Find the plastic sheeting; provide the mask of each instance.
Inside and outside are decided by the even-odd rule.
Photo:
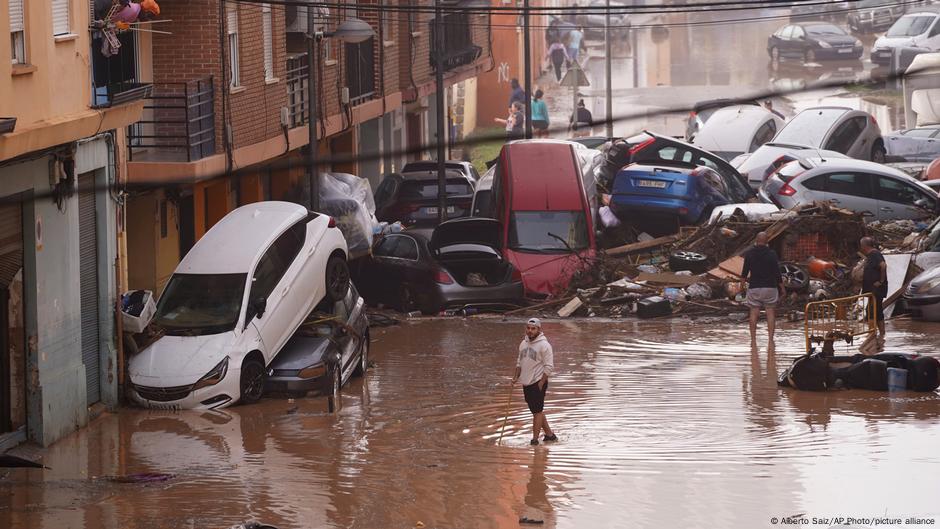
[[[369,180],[353,175],[344,173],[320,173],[319,197],[320,209],[322,213],[332,216],[346,239],[350,256],[354,258],[369,252],[373,241],[373,232],[377,223],[375,216],[376,205]]]

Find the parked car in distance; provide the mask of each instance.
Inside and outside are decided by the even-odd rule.
[[[940,266],[935,266],[918,275],[913,279],[903,295],[904,305],[914,318],[935,322],[940,322]]]
[[[818,60],[856,60],[861,58],[863,51],[863,44],[844,29],[831,23],[823,22],[802,22],[783,26],[767,38],[767,51],[772,61],[777,61],[783,58],[798,58],[807,63],[812,63]]]
[[[888,158],[894,160],[930,162],[940,157],[940,124],[935,124],[897,131],[886,134],[884,139]]]
[[[255,402],[261,397],[266,369],[311,310],[323,299],[340,300],[346,295],[349,282],[346,241],[332,219],[292,203],[271,201],[245,205],[227,214],[196,243],[176,268],[159,300],[152,323],[162,330],[163,336],[129,360],[130,393],[134,401],[147,407],[212,409],[228,406],[237,402]]]
[[[515,306],[521,304],[524,295],[521,272],[507,260],[500,249],[501,223],[495,219],[472,217],[449,220],[436,227],[430,239],[420,235],[405,233],[387,235],[377,241],[358,281],[364,296],[369,303],[393,306],[404,312],[419,310],[425,314],[436,314],[444,309],[471,307],[481,308]]]
[[[655,230],[654,236],[677,232],[679,225],[692,225],[706,221],[714,208],[735,202],[729,197],[730,193],[720,174],[711,168],[680,162],[673,162],[654,165],[632,164],[622,169],[615,178],[611,194],[611,208],[618,218],[638,224],[646,231]]]
[[[827,160],[808,158],[785,164],[768,178],[760,189],[760,195],[763,200],[771,202],[784,209],[817,201],[829,201],[842,208],[861,213],[871,213],[871,220],[919,219],[931,216],[937,206],[937,194],[921,182],[898,170],[876,163],[851,159]]]
[[[726,160],[730,160],[743,153],[752,152],[772,139],[784,124],[784,120],[772,112],[763,107],[755,105],[737,105],[722,108],[714,112],[697,133],[691,143]]]
[[[473,197],[470,216],[473,217],[493,217],[492,191],[493,179],[495,172],[495,165],[489,168],[482,176],[477,184]]]
[[[886,33],[875,41],[871,51],[871,62],[880,65],[888,65],[896,48],[919,48],[931,51],[940,51],[940,12],[935,8],[918,8],[896,20]]]
[[[835,158],[840,159],[848,157],[841,153],[804,145],[770,142],[765,144],[752,153],[746,153],[734,158],[731,162],[746,179],[753,189],[757,190],[770,174],[786,163],[808,157],[818,157],[828,159]]]
[[[814,107],[804,110],[789,120],[771,142],[777,144],[804,145],[811,147],[839,152],[851,158],[882,163],[886,161],[886,151],[880,128],[874,117],[869,113],[844,107]]]
[[[494,204],[493,215],[500,223],[502,231],[498,242],[504,256],[522,275],[526,296],[540,298],[559,293],[567,288],[571,277],[577,272],[589,266],[596,250],[592,208],[584,187],[581,159],[575,149],[586,149],[571,142],[555,140],[521,140],[508,143],[502,147],[494,175],[492,198]]]
[[[404,226],[433,227],[438,223],[439,191],[437,166],[435,162],[413,162],[406,165],[402,173],[387,175],[379,185],[375,194],[377,220],[388,222],[401,221]],[[475,185],[477,180],[476,171],[466,162],[448,162],[445,166],[446,173],[445,192],[447,196],[447,218],[456,218],[466,216],[469,212]]]
[[[891,27],[897,19],[904,14],[905,6],[897,4],[891,0],[861,0],[854,4],[852,9],[847,16],[847,24],[852,31],[858,33],[874,33],[883,31]]]
[[[334,302],[327,300],[322,301],[290,339],[269,367],[269,374],[265,381],[265,393],[272,394],[306,395],[311,392],[338,397],[341,388],[353,375],[362,376],[366,373],[369,361],[369,325],[364,302],[352,282],[344,299]]]

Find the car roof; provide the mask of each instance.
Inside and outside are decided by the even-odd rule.
[[[736,105],[722,108],[716,110],[699,130],[692,143],[702,149],[709,151],[746,151],[750,145],[754,133],[768,121],[777,121],[784,122],[767,109],[759,106],[747,105]]]
[[[826,169],[827,171],[836,170],[862,171],[884,175],[893,176],[906,181],[915,183],[922,188],[929,188],[923,182],[899,170],[892,167],[874,162],[849,158],[840,158],[836,159],[832,158],[806,157],[805,160],[815,167],[813,168]]]
[[[415,181],[434,180],[438,178],[438,172],[436,166],[432,169],[422,170],[417,170],[400,173],[400,175],[403,181]],[[445,178],[450,179],[462,179],[467,180],[469,179],[468,175],[461,170],[456,170],[452,167],[447,167],[445,170]]]
[[[401,173],[418,171],[437,170],[438,165],[436,160],[421,160],[406,163],[402,168]],[[448,160],[444,163],[446,169],[454,169],[463,170],[467,168],[468,164],[467,162]]]
[[[199,239],[178,265],[174,273],[202,274],[248,273],[261,252],[289,227],[307,216],[308,209],[295,203],[276,201],[263,201],[241,206],[226,215]]]
[[[581,169],[575,156],[572,142],[557,140],[530,140],[511,142],[503,146],[501,160],[509,160],[509,175],[503,170],[503,177],[511,191],[511,202],[510,206],[512,210],[546,211],[568,211],[584,209]]]

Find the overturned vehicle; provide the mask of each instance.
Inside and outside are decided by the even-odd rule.
[[[862,354],[847,356],[831,356],[823,352],[814,352],[796,358],[788,369],[784,371],[778,380],[778,385],[806,391],[825,391],[831,389],[863,389],[880,391],[897,390],[906,390],[922,392],[935,391],[940,385],[940,361],[933,357],[895,352],[886,352],[870,356]]]

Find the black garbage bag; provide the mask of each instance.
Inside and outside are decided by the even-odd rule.
[[[869,358],[843,368],[833,368],[833,376],[837,379],[841,380],[846,387],[851,388],[875,390],[881,390],[883,391],[888,389],[887,373],[888,365],[886,361],[873,358]]]
[[[829,371],[829,359],[820,353],[813,353],[801,356],[795,359],[789,368],[784,371],[778,380],[778,385],[809,391],[825,391],[831,387],[831,381]]]
[[[778,384],[782,386],[811,391],[821,391],[838,387],[884,391],[888,390],[888,368],[898,368],[907,370],[906,389],[914,391],[927,392],[933,391],[940,387],[940,362],[937,358],[905,353],[888,352],[870,356],[859,354],[848,356],[828,356],[821,353],[813,353],[798,357],[780,377]]]

